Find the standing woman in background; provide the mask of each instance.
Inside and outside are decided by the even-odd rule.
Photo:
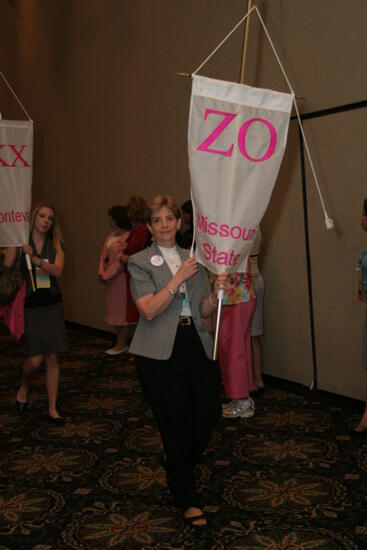
[[[181,205],[182,217],[183,220],[187,226],[187,228],[183,234],[179,242],[181,248],[190,249],[192,245],[194,231],[193,222],[193,211],[192,202],[193,201],[189,200]]]
[[[229,273],[229,288],[223,299],[219,337],[218,355],[225,392],[225,397],[232,400],[223,407],[222,415],[227,418],[249,418],[255,415],[255,404],[250,394],[255,388],[253,381],[250,326],[255,304],[255,295],[249,271],[244,273]]]
[[[105,296],[106,316],[105,320],[107,324],[115,327],[116,333],[116,344],[105,352],[109,355],[117,355],[126,352],[128,348],[127,343],[128,332],[127,311],[127,281],[126,270],[119,260],[121,252],[125,251],[131,225],[126,208],[122,206],[117,205],[112,207],[108,211],[112,231],[108,236],[103,247],[99,263],[98,275],[100,279],[106,286]]]
[[[361,256],[359,262],[359,268],[361,272],[362,294],[362,299],[366,305],[367,299],[367,249]],[[366,309],[363,333],[362,356],[362,365],[364,369],[367,369],[367,306]],[[353,433],[358,435],[362,434],[367,435],[367,400],[366,402],[365,409],[361,419],[360,420]],[[367,199],[364,199],[361,222],[362,229],[367,232]]]
[[[127,240],[126,248],[120,256],[120,261],[125,265],[127,280],[127,322],[132,325],[136,325],[139,319],[139,315],[136,307],[131,295],[130,286],[130,275],[127,269],[128,260],[130,256],[142,250],[146,247],[149,235],[149,230],[146,224],[147,204],[145,200],[139,196],[131,196],[128,200],[126,204],[129,219],[131,223],[131,229],[130,234]]]
[[[254,382],[255,390],[260,390],[264,388],[264,384],[262,375],[263,371],[263,358],[261,337],[264,333],[264,281],[260,271],[258,259],[259,255],[262,238],[260,227],[259,227],[256,235],[254,244],[250,254],[249,263],[250,261],[250,272],[254,290],[256,297],[255,307],[251,322],[251,335],[252,357],[253,378]]]
[[[22,266],[26,282],[25,317],[25,351],[28,358],[24,364],[21,385],[16,397],[17,406],[20,411],[24,411],[27,405],[31,378],[45,360],[46,366],[46,381],[48,397],[48,420],[57,425],[65,425],[65,419],[61,417],[57,408],[57,401],[59,382],[59,365],[56,353],[66,351],[67,347],[62,296],[57,279],[61,276],[64,266],[64,248],[55,208],[46,201],[37,205],[32,211],[30,221],[30,233],[29,244],[23,245],[23,251]],[[28,254],[31,260],[33,275],[37,290],[33,292],[24,254]]]

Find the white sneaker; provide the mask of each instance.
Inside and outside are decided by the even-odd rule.
[[[129,346],[125,346],[123,349],[117,350],[115,348],[111,348],[105,351],[106,354],[111,355],[118,355],[127,352],[129,348]]]
[[[249,418],[255,415],[255,405],[253,399],[250,397],[246,399],[234,400],[228,404],[222,407],[222,416],[226,418],[235,418],[239,417],[244,418]]]

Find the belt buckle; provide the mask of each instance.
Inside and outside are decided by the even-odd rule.
[[[181,325],[183,326],[187,326],[191,325],[191,317],[181,317],[180,320]]]

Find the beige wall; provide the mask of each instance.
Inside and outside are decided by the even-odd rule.
[[[34,171],[34,200],[49,199],[58,206],[68,248],[63,284],[67,319],[104,329],[103,290],[95,276],[100,248],[108,230],[107,207],[137,192],[148,198],[156,193],[168,191],[180,201],[187,199],[189,191],[186,149],[187,122],[191,81],[176,76],[177,71],[192,72],[242,16],[246,8],[245,0],[185,0],[134,0],[0,0],[0,65],[36,123]],[[330,214],[337,220],[337,231],[326,232],[311,176],[307,173],[315,326],[320,388],[361,398],[364,393],[359,357],[362,308],[355,300],[354,265],[365,239],[358,225],[360,204],[364,195],[362,173],[365,161],[362,152],[367,113],[362,110],[306,121],[305,128]],[[367,75],[364,66],[367,7],[365,0],[256,0],[296,93],[306,98],[298,103],[302,112],[310,112],[366,99]],[[265,372],[305,384],[311,384],[312,370],[301,180],[297,123],[292,120],[287,151],[270,205],[263,223],[264,241],[262,259],[266,282],[266,309]],[[251,22],[250,47],[246,81],[250,84],[287,91],[287,87],[256,17]],[[239,80],[243,32],[238,30],[201,73],[222,79]],[[4,85],[0,83],[0,108],[5,118],[22,118],[22,113]]]
[[[299,102],[303,112],[311,112],[366,99],[367,74],[364,69],[367,40],[367,29],[365,24],[367,15],[367,3],[363,0],[258,0],[253,3],[258,6],[295,93],[306,98]],[[273,53],[257,19],[254,18],[251,28],[251,43],[252,53],[248,74],[248,83],[287,91],[281,70],[275,60]]]
[[[264,239],[261,256],[262,269],[266,285],[265,310],[264,368],[266,373],[307,385],[311,384],[313,371],[308,304],[307,272],[300,172],[300,164],[298,140],[298,124],[292,121],[290,128],[288,145],[273,196],[262,224]]]
[[[311,183],[311,175],[307,172],[310,212],[310,240],[312,271],[312,281],[314,292],[314,308],[319,387],[329,391],[365,398],[366,390],[361,373],[361,359],[362,329],[365,307],[357,301],[357,276],[355,270],[361,252],[367,248],[366,235],[361,229],[360,220],[363,199],[367,196],[365,178],[367,171],[366,147],[367,139],[367,108],[309,121],[304,125],[311,136],[314,156],[321,163],[320,152],[322,143],[322,169],[320,173],[330,208],[330,214],[336,221],[335,231],[325,232],[318,199]]]
[[[366,398],[366,379],[361,367],[361,335],[364,306],[357,302],[355,265],[365,245],[365,236],[360,227],[360,213],[363,199],[367,196],[365,183],[366,163],[365,154],[367,109],[357,110],[304,121],[304,128],[329,214],[336,222],[336,230],[326,232],[323,214],[307,159],[306,171],[315,336],[318,388],[362,399]],[[257,2],[295,93],[305,98],[297,101],[301,112],[307,113],[366,100],[367,74],[362,70],[367,42],[366,20],[367,3],[362,1],[324,1],[264,0]],[[271,202],[263,222],[265,236],[263,265],[266,282],[266,337],[264,341],[265,372],[308,385],[312,383],[313,369],[308,298],[301,173],[297,124],[292,122],[287,151]],[[251,56],[247,74],[249,84],[287,91],[281,71],[275,63],[273,53],[256,19],[251,26],[252,47],[257,55]]]
[[[104,329],[104,292],[95,275],[101,246],[108,231],[107,209],[113,204],[123,201],[134,192],[149,198],[160,192],[170,192],[182,203],[189,195],[189,179],[187,165],[187,119],[190,95],[190,80],[178,77],[177,71],[191,72],[240,17],[243,10],[243,0],[232,1],[230,11],[220,0],[196,2],[184,2],[138,0],[131,2],[116,0],[20,0],[11,2],[0,0],[3,33],[0,63],[36,123],[34,199],[48,198],[58,206],[68,247],[67,262],[63,281],[67,319]],[[240,70],[242,37],[240,33],[218,57],[223,77],[237,78]],[[21,118],[22,112],[3,86],[0,90],[0,107],[7,118]],[[217,15],[209,24],[213,10]]]

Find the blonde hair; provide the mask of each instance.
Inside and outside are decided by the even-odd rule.
[[[47,208],[53,211],[54,219],[52,224],[47,234],[47,238],[52,242],[54,248],[58,253],[62,252],[64,243],[63,240],[60,227],[58,221],[55,207],[51,204],[47,202],[39,202],[33,209],[31,213],[30,220],[30,233],[32,233],[34,226],[35,220],[38,213],[41,208]]]
[[[152,200],[149,206],[148,219],[148,223],[151,223],[151,221],[153,214],[161,209],[161,208],[166,207],[171,210],[174,215],[177,219],[181,219],[181,210],[174,201],[172,197],[168,195],[158,195]]]

